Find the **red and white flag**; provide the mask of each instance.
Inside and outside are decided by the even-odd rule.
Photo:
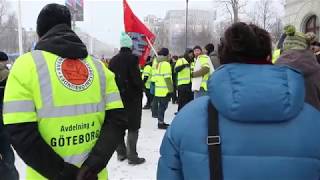
[[[144,65],[149,54],[151,48],[148,42],[148,41],[152,44],[154,43],[156,36],[138,19],[133,12],[129,6],[126,0],[123,0],[124,12],[124,18],[125,32],[132,38],[133,42],[133,53],[138,56],[139,56],[139,61],[140,65]]]

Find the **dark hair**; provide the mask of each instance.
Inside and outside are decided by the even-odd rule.
[[[179,57],[175,55],[171,57],[173,58],[171,59],[177,60]]]
[[[210,53],[214,52],[215,47],[214,46],[212,43],[210,43],[206,45],[205,48],[206,49],[208,54],[206,55],[210,55]]]
[[[222,64],[235,63],[246,63],[251,61],[267,61],[267,58],[272,56],[272,49],[271,38],[269,34],[266,30],[262,29],[257,26],[252,24],[248,25],[242,22],[234,24],[225,31],[223,41],[220,46],[219,54]]]
[[[8,58],[7,54],[1,51],[0,52],[0,61],[7,61],[8,59]]]
[[[193,50],[191,49],[186,49],[186,50],[183,56],[188,62],[191,62],[192,60],[189,56],[190,53],[193,53]]]
[[[169,55],[169,51],[168,48],[161,48],[161,49],[158,53],[158,55],[164,56],[168,56]]]
[[[41,11],[38,17],[37,22],[37,33],[39,37],[41,37],[49,31],[50,29],[59,24],[65,24],[69,26],[71,29],[71,14],[69,10],[66,6],[58,4],[56,4],[52,3],[54,4],[49,4],[44,7]]]
[[[311,43],[311,45],[320,47],[320,42],[315,41]]]
[[[198,45],[194,47],[193,50],[194,50],[198,49],[202,51],[202,48]]]

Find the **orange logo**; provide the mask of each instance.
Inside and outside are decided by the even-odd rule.
[[[88,78],[89,74],[88,69],[85,64],[82,63],[81,60],[65,59],[63,63],[62,64],[62,72],[67,81],[68,81],[73,84],[78,85],[85,83]]]
[[[93,72],[90,66],[85,60],[77,59],[67,59],[59,58],[56,63],[56,70],[58,78],[63,85],[72,90],[77,91],[82,91],[86,89],[92,84],[93,78]]]

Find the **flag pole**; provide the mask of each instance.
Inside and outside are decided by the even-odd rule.
[[[156,56],[157,58],[158,56],[158,55],[155,49],[147,36],[145,36],[147,41],[149,45],[152,49],[152,50]]]

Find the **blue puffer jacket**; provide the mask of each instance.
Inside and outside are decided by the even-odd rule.
[[[161,157],[159,161],[157,178],[161,180],[180,180],[184,179],[195,180],[209,180],[208,152],[206,142],[207,134],[208,114],[207,110],[209,101],[216,107],[219,113],[219,123],[222,147],[222,157],[224,180],[320,180],[320,113],[314,108],[304,102],[304,85],[303,76],[298,72],[287,67],[279,67],[268,65],[227,64],[215,72],[208,82],[209,96],[200,98],[187,105],[176,117],[171,126],[167,131],[161,146]]]

